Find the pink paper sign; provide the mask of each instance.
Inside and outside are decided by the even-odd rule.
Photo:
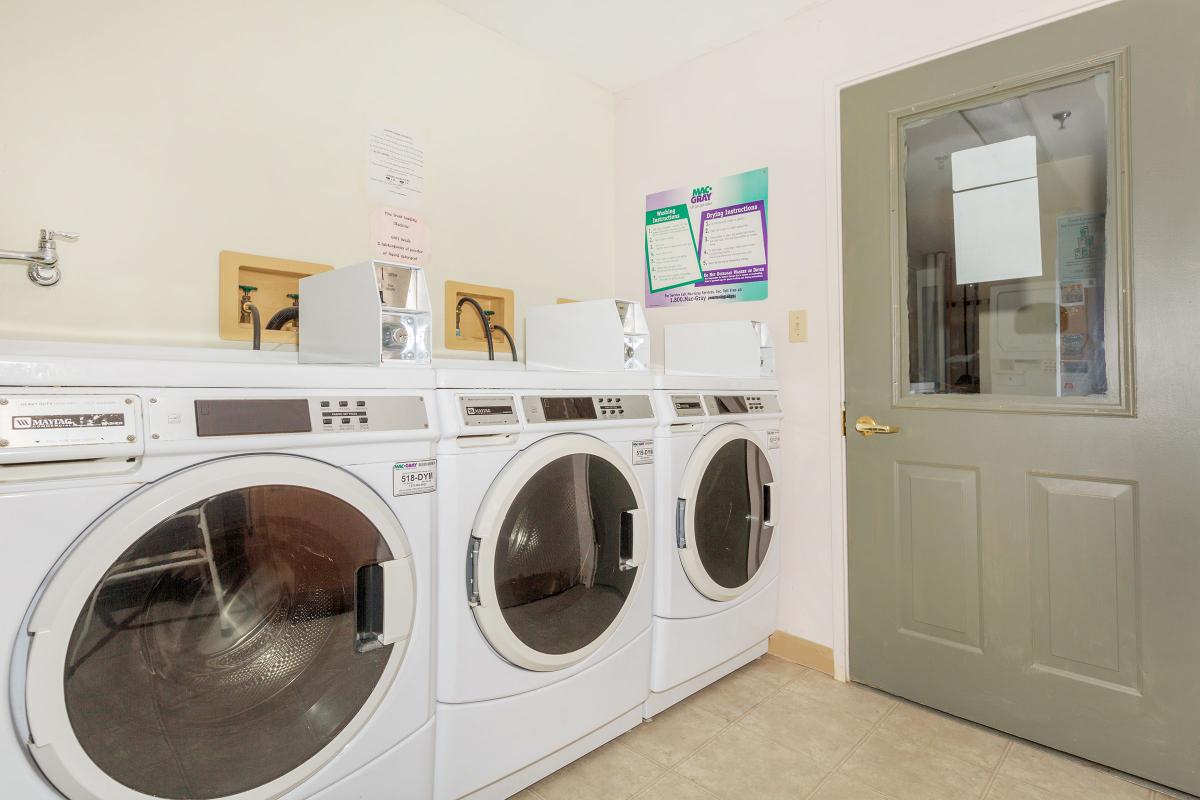
[[[428,259],[430,234],[429,228],[421,214],[408,210],[386,207],[378,207],[372,212],[371,219],[372,246],[376,257],[385,260],[424,267]]]

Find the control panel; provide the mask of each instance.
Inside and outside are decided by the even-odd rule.
[[[319,413],[321,430],[326,432],[384,430],[412,430],[429,428],[429,421],[423,398],[416,396],[401,397],[391,396],[321,398],[308,400],[314,419]]]
[[[650,397],[646,395],[623,395],[611,394],[576,396],[541,395],[522,396],[521,401],[527,421],[535,423],[585,420],[608,421],[630,419],[638,420],[653,419],[653,414]]]
[[[737,414],[778,413],[782,410],[777,395],[772,393],[750,394],[738,394],[704,395],[704,403],[709,415],[718,416]]]
[[[459,398],[459,403],[463,424],[469,427],[489,425],[516,425],[520,422],[517,415],[515,399],[512,395],[491,395],[487,396],[464,396]]]
[[[428,417],[423,398],[416,396],[336,396],[329,397],[194,399],[195,430],[198,437],[277,434],[282,433],[336,433],[378,431],[418,430],[428,428]],[[178,422],[168,416],[167,423]]]

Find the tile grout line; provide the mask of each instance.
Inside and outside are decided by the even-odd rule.
[[[778,687],[774,687],[768,694],[735,718],[727,721],[725,725],[694,748],[683,755],[672,765],[665,767],[663,773],[648,785],[631,796],[631,800],[646,792],[664,778],[667,772],[673,773],[679,777],[690,782],[695,783],[681,773],[677,772],[675,768],[689,760],[707,745],[730,729],[733,725],[760,705],[778,694],[787,686],[800,678],[796,678]],[[702,691],[714,685],[728,675],[722,678],[681,700],[659,713],[664,713],[682,703],[692,699]],[[659,766],[663,766],[658,762],[638,752],[623,742],[619,742],[624,747],[629,750]],[[745,676],[750,679],[769,686],[766,682],[750,676]],[[721,716],[699,706],[699,709],[714,716]],[[696,783],[698,787],[707,792],[708,790]],[[619,738],[613,742],[618,742]]]
[[[645,795],[653,788],[661,783],[669,776],[674,776],[694,786],[702,792],[715,800],[719,800],[716,795],[694,781],[674,771],[673,768],[668,767],[657,777],[649,784],[641,789],[629,798],[634,800]]]
[[[806,800],[812,800],[822,789],[854,755],[871,735],[875,733],[899,706],[899,701],[893,701],[891,705],[880,717],[859,739],[841,759],[839,759],[806,797]]]
[[[904,706],[916,708],[955,722],[996,734],[1007,741],[1005,751],[1002,755],[1001,762],[1005,761],[1008,750],[1017,742],[1011,735],[997,729],[991,729],[985,726],[963,718],[959,718],[947,713],[931,707],[926,707],[919,703],[897,696],[894,710]],[[987,768],[956,754],[947,752],[942,755],[962,765],[982,770]],[[991,770],[998,770],[999,764]],[[988,786],[990,787],[991,779],[989,778]],[[890,710],[888,716],[892,715]]]
[[[644,787],[640,789],[630,796],[630,800],[635,800],[639,797],[644,795],[651,789],[656,786],[670,773],[670,769],[666,768],[648,784]],[[661,766],[656,763],[657,766]]]
[[[687,762],[699,752],[704,747],[731,729],[740,721],[761,705],[783,692],[788,685],[800,679],[799,676],[775,688],[761,699],[734,718],[704,742],[675,763],[667,770],[689,782],[696,783],[689,778],[676,770],[677,767]],[[716,797],[715,793],[709,792],[707,788],[700,784],[695,784],[703,790]],[[758,681],[767,685],[765,681]]]
[[[736,717],[727,721],[725,725],[699,745],[679,759],[671,766],[667,768],[667,771],[693,783],[687,776],[677,771],[677,768],[687,762],[706,746],[732,728],[735,724],[761,705],[781,693],[789,685],[801,678],[797,677],[773,689],[760,700],[752,705]],[[708,792],[707,788],[700,784],[695,784],[703,790]],[[701,707],[702,710],[715,716],[720,716],[706,710]],[[765,684],[767,683],[758,679],[753,679]],[[809,671],[805,666],[804,670]]]
[[[635,755],[650,763],[660,770],[659,774],[654,777],[647,785],[629,795],[629,799],[632,800],[642,795],[647,792],[661,781],[670,770],[670,768],[663,765],[652,758],[639,752],[620,740],[624,734],[623,734],[606,743],[617,745]],[[646,722],[644,719],[641,723],[630,730],[630,732]],[[600,745],[603,747],[608,745]]]
[[[986,800],[997,779],[1015,744],[1014,740],[1009,738],[1002,754],[987,781],[980,796],[981,800]]]
[[[768,682],[751,676],[746,677],[768,687],[771,691],[736,717],[726,721],[726,724],[694,748],[683,755],[672,765],[666,766],[646,755],[639,752],[620,740],[624,733],[605,744],[618,744],[623,748],[661,768],[662,772],[648,784],[629,797],[632,800],[644,794],[664,779],[669,772],[693,784],[710,795],[717,796],[681,773],[677,772],[675,768],[689,760],[707,745],[730,729],[740,720],[764,703],[781,693],[784,689],[802,678],[805,673],[810,672],[810,668],[798,665],[803,671],[801,675],[776,687],[771,687]],[[728,676],[723,677],[663,710],[660,714],[696,697],[700,692],[714,685]],[[545,800],[544,796],[534,790],[532,784],[524,789],[540,800]],[[699,708],[712,716],[721,716],[700,706]],[[648,721],[644,721],[630,730],[630,732]],[[729,675],[736,674],[736,670]]]

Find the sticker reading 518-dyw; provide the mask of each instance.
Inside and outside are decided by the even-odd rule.
[[[437,466],[436,459],[424,459],[415,461],[395,463],[393,469],[393,495],[397,497],[431,492],[435,491],[437,482],[436,477]]]

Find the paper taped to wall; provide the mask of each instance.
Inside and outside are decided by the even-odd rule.
[[[374,123],[369,126],[367,150],[368,161],[367,178],[368,197],[372,204],[418,210],[424,208],[425,170],[425,152],[419,137],[413,132],[394,125]]]

